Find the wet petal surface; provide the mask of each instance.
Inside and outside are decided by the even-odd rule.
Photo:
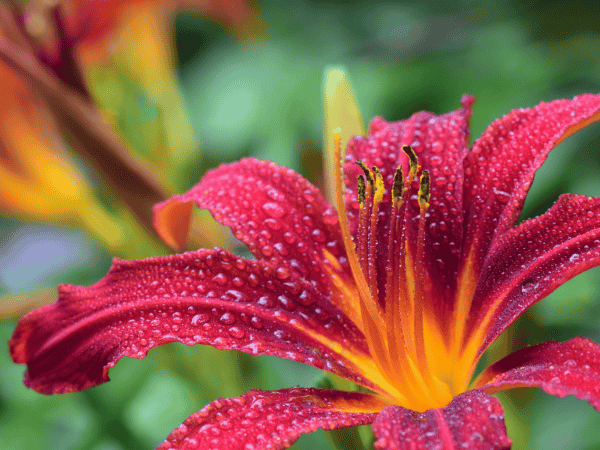
[[[551,341],[522,349],[502,359],[486,369],[478,378],[474,384],[480,389],[490,393],[512,388],[526,386],[539,387],[548,393],[563,398],[569,395],[588,401],[596,410],[600,411],[600,346],[586,338],[577,337],[563,343]]]
[[[123,356],[143,358],[149,349],[169,342],[181,342],[188,345],[208,344],[221,349],[231,349],[253,354],[268,354],[302,362],[372,387],[360,374],[370,361],[362,333],[323,298],[318,296],[311,284],[288,272],[283,273],[261,261],[248,261],[222,250],[201,250],[193,253],[131,262],[117,260],[106,277],[90,287],[60,286],[58,302],[34,311],[21,319],[10,342],[11,355],[15,362],[29,365],[24,378],[26,385],[42,393],[61,393],[81,390],[108,381],[108,370]]]
[[[542,103],[533,108],[514,110],[491,124],[481,137],[477,139],[465,160],[464,208],[466,229],[465,235],[464,254],[468,258],[473,270],[478,274],[484,259],[494,238],[503,234],[515,224],[520,214],[528,191],[536,171],[542,165],[550,151],[564,139],[584,127],[600,119],[600,96],[585,94],[569,100],[558,100],[547,103]]]
[[[510,449],[511,441],[506,435],[506,428],[504,424],[504,412],[498,400],[491,396],[479,391],[469,391],[456,397],[444,408],[429,410],[423,413],[418,413],[396,406],[389,406],[378,415],[372,426],[376,438],[375,448],[383,450],[441,449],[450,450],[461,448],[480,450],[489,450]]]
[[[222,166],[207,173],[199,184],[183,195],[176,196],[155,207],[155,223],[168,242],[175,242],[187,233],[185,214],[191,212],[190,203],[195,202],[198,207],[208,209],[219,222],[230,227],[238,239],[245,243],[256,257],[287,268],[314,282],[322,292],[327,293],[329,289],[329,281],[322,268],[324,259],[323,250],[327,250],[344,264],[345,251],[341,239],[337,213],[316,188],[294,171],[272,163],[250,159],[245,159],[239,162]]]
[[[238,398],[216,400],[188,418],[181,426],[176,429],[157,450],[175,449],[180,450],[256,450],[269,449],[274,450],[288,448],[303,434],[315,431],[319,428],[328,430],[371,423],[376,414],[385,404],[373,395],[361,393],[298,388],[267,392],[253,390]]]
[[[477,327],[485,326],[485,340],[479,354],[511,323],[533,304],[549,295],[555,289],[571,278],[588,269],[600,265],[600,199],[566,193],[542,216],[526,221],[495,239],[485,263],[472,304],[467,329],[472,331]]]

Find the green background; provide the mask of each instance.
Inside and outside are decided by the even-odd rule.
[[[322,77],[326,65],[343,65],[348,72],[366,120],[378,114],[389,120],[400,120],[421,109],[441,113],[458,108],[461,94],[469,92],[477,97],[472,120],[473,139],[480,135],[490,122],[516,108],[600,90],[600,6],[590,2],[416,2],[412,3],[360,2],[263,1],[258,4],[267,32],[257,42],[241,44],[219,27],[195,16],[179,15],[176,24],[179,75],[190,117],[201,148],[178,169],[177,186],[183,190],[195,184],[209,167],[251,155],[294,168],[315,182],[321,173],[322,119]],[[188,416],[215,398],[239,395],[251,388],[274,389],[293,386],[313,386],[319,379],[320,371],[276,358],[250,356],[204,348],[173,344],[153,350],[145,360],[123,359],[111,372],[111,382],[81,393],[45,397],[22,386],[23,367],[12,364],[6,351],[0,352],[0,449],[152,449]],[[0,218],[0,294],[23,292],[63,282],[89,284],[105,275],[111,256],[83,232]],[[500,397],[506,411],[508,432],[516,449],[600,449],[600,416],[588,403],[571,398],[557,399],[535,389],[521,389]],[[494,359],[510,350],[551,339],[566,340],[577,335],[600,341],[600,269],[593,269],[569,282],[527,312],[507,333],[495,349]],[[540,215],[564,192],[600,196],[600,125],[596,124],[561,143],[536,175],[522,218]],[[322,431],[301,438],[294,449],[328,448]],[[125,133],[136,133],[135,121],[145,117],[131,114],[120,121]],[[17,321],[0,323],[0,340],[7,342]],[[141,100],[133,95],[125,99],[135,112]]]

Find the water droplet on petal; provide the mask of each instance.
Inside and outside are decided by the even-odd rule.
[[[246,300],[246,297],[244,293],[236,290],[227,290],[225,294],[228,299],[238,302],[242,302]]]
[[[338,222],[338,216],[336,211],[332,208],[328,208],[323,214],[322,218],[324,223],[328,225],[336,225]]]
[[[217,285],[222,286],[222,287],[226,285],[228,280],[226,275],[222,273],[220,273],[218,274],[212,278],[212,281],[216,283]]]
[[[220,317],[219,321],[223,324],[227,325],[231,325],[235,323],[236,319],[234,315],[234,314],[227,312]]]
[[[263,296],[258,299],[257,304],[263,307],[268,308],[272,308],[276,306],[276,301],[272,298],[268,296]]]
[[[284,267],[279,267],[276,271],[276,275],[278,279],[282,280],[286,280],[287,279],[291,276],[291,272],[288,268]]]
[[[322,230],[317,228],[312,231],[311,236],[313,240],[319,243],[321,243],[325,242],[326,238],[326,237],[323,231]]]
[[[493,191],[495,195],[497,200],[501,203],[505,204],[509,201],[510,197],[511,197],[509,193],[505,192],[494,187],[493,186]]]
[[[245,332],[242,328],[238,327],[232,327],[228,330],[230,335],[235,338],[240,339],[245,337]]]
[[[316,298],[313,294],[306,290],[304,290],[300,295],[298,299],[301,304],[305,306],[308,306],[316,302]]]
[[[181,324],[183,321],[182,317],[180,312],[175,312],[174,314],[173,312],[172,319],[173,323],[177,324]]]
[[[250,321],[251,326],[254,328],[259,330],[263,328],[263,321],[260,317],[254,316],[253,316]]]
[[[285,211],[279,204],[275,203],[265,203],[262,207],[266,214],[271,217],[277,219],[282,217],[285,215]]]
[[[528,293],[535,292],[536,287],[539,285],[532,280],[526,280],[523,284],[521,288],[522,293],[526,294]]]
[[[195,326],[197,326],[210,320],[210,314],[208,313],[202,313],[195,315],[191,320],[191,324]]]
[[[297,307],[296,303],[285,295],[280,295],[278,298],[279,302],[286,311],[292,311],[296,309]]]

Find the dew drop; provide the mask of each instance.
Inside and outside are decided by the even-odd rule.
[[[245,332],[242,328],[238,327],[230,327],[228,331],[231,336],[237,339],[241,339],[245,337]]]
[[[326,237],[323,231],[322,230],[317,228],[312,231],[311,236],[313,240],[319,243],[321,243],[325,242],[326,238]]]
[[[569,259],[570,262],[573,263],[579,259],[580,257],[581,256],[577,253],[574,253]]]
[[[226,275],[222,273],[220,273],[218,274],[212,278],[212,281],[216,283],[218,285],[222,287],[226,285],[228,280]]]
[[[254,316],[253,316],[250,321],[251,326],[254,328],[259,330],[263,328],[264,324],[263,325],[263,321],[260,317]]]
[[[254,420],[260,418],[262,414],[258,411],[254,410],[249,410],[245,415],[246,418],[249,419]],[[253,407],[256,403],[256,407],[259,407],[263,405],[260,405],[259,401],[255,402],[253,405]]]
[[[234,315],[232,313],[226,312],[221,316],[219,320],[222,324],[227,325],[231,325],[235,323],[236,319]]]
[[[291,276],[291,272],[288,268],[284,267],[279,267],[276,271],[276,275],[278,279],[282,280],[286,280],[287,279]]]
[[[282,195],[277,189],[273,188],[267,192],[267,196],[273,200],[279,200],[282,196]]]
[[[441,156],[437,155],[434,155],[430,157],[430,164],[433,166],[438,166],[441,164],[442,160]]]
[[[173,323],[177,324],[181,324],[183,321],[182,317],[180,312],[175,312],[174,314],[173,312],[172,319]]]
[[[293,244],[296,240],[296,235],[295,237],[294,233],[287,231],[289,232],[284,233],[283,237],[285,241],[289,244]]]
[[[193,315],[195,314],[196,310],[197,309],[193,306],[189,306],[187,310],[188,314]]]
[[[521,292],[525,294],[532,293],[530,292],[534,292],[537,287],[537,283],[536,283],[532,280],[526,280],[523,284],[521,288]]]
[[[332,208],[328,208],[323,214],[322,219],[325,224],[330,225],[336,225],[338,222],[338,216],[336,211]]]
[[[276,301],[272,298],[268,296],[263,296],[258,299],[257,304],[263,307],[268,308],[272,308],[276,306]]]
[[[296,303],[285,295],[280,295],[278,298],[279,302],[286,311],[292,311],[296,309],[297,307]]]
[[[298,299],[301,304],[305,306],[308,306],[316,302],[316,297],[308,291],[304,290],[300,295]]]
[[[314,201],[314,196],[313,192],[309,190],[305,190],[303,193],[304,199],[309,203]]]
[[[208,313],[202,313],[195,315],[191,320],[191,324],[195,326],[197,326],[204,323],[209,321],[210,319],[210,314]]]
[[[270,229],[276,231],[281,229],[283,227],[282,226],[281,222],[275,219],[271,218],[267,219],[264,222]]]
[[[236,290],[227,290],[225,294],[228,298],[229,299],[238,302],[242,302],[246,300],[246,297],[244,293],[240,291]]]
[[[269,216],[273,218],[278,219],[284,216],[285,215],[285,211],[279,204],[275,203],[265,203],[262,207],[265,213]]]
[[[493,191],[496,196],[496,199],[501,203],[506,204],[509,200],[511,196],[510,195],[510,194],[504,191],[498,190],[497,188],[493,187]]]

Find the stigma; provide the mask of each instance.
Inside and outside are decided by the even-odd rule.
[[[355,235],[351,235],[349,218],[345,209],[341,149],[341,134],[337,132],[334,136],[335,148],[335,173],[336,201],[345,249],[356,289],[347,289],[345,295],[354,297],[341,303],[354,310],[351,315],[366,338],[370,353],[379,371],[378,378],[383,377],[402,396],[391,394],[400,406],[419,411],[446,405],[452,398],[448,385],[434,376],[429,367],[426,348],[423,305],[427,294],[425,258],[426,220],[430,197],[430,174],[419,166],[417,155],[411,147],[406,145],[401,148],[409,160],[406,177],[402,166],[398,166],[388,187],[378,167],[368,167],[363,161],[356,161],[362,172],[357,177],[358,214]],[[408,227],[411,220],[418,220],[417,246],[407,246]],[[408,202],[417,200],[419,215],[415,218],[407,207]]]

